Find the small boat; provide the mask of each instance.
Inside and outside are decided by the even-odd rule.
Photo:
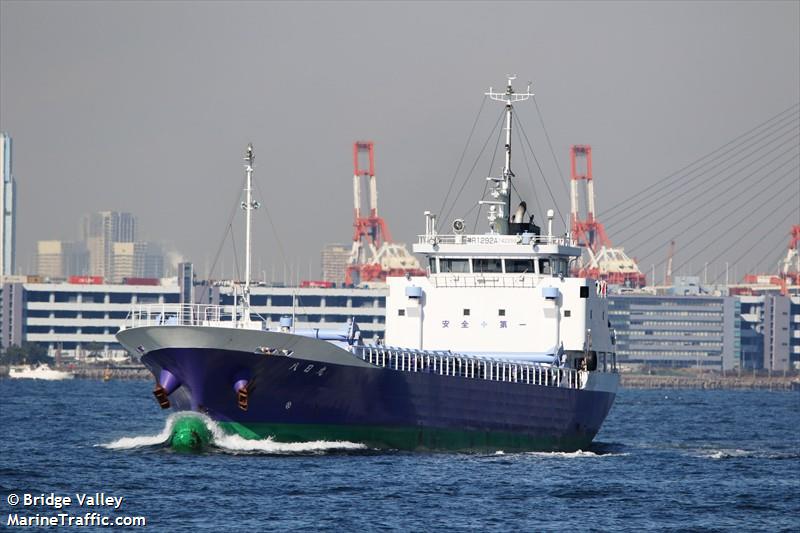
[[[35,366],[31,365],[14,365],[9,367],[9,377],[16,379],[36,379],[52,381],[73,379],[74,375],[67,371],[51,369],[45,362]]]
[[[109,382],[112,378],[112,371],[108,366],[104,371],[103,376],[102,378],[104,382]]]

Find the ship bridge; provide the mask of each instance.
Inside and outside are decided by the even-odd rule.
[[[581,256],[581,250],[571,238],[548,235],[544,236],[525,233],[520,235],[480,234],[471,235],[459,234],[427,234],[418,236],[418,242],[413,246],[414,252],[425,255],[429,258],[428,267],[430,274],[447,273],[499,273],[516,274],[569,275],[569,262]]]

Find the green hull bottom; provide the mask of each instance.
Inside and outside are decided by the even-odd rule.
[[[485,451],[575,451],[588,448],[593,438],[587,435],[564,438],[528,435],[508,432],[494,432],[412,427],[341,425],[283,424],[259,423],[246,425],[235,422],[220,422],[220,426],[228,433],[235,433],[247,439],[263,439],[269,437],[278,442],[344,441],[360,443],[370,448],[408,450]]]

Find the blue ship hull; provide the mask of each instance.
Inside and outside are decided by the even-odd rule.
[[[283,441],[312,440],[352,440],[376,448],[481,450],[575,450],[588,447],[614,402],[615,392],[486,380],[421,372],[408,372],[373,366],[336,364],[294,357],[275,356],[209,348],[163,348],[146,353],[141,359],[157,378],[166,368],[182,383],[169,397],[173,408],[202,412],[232,431],[251,438],[271,437]],[[247,411],[239,407],[234,384],[244,376],[249,382]]]

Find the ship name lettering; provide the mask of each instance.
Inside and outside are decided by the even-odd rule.
[[[304,373],[308,373],[312,368],[313,370],[314,365],[313,364],[309,364],[304,370]]]
[[[294,363],[293,365],[288,368],[292,371],[296,371],[298,369],[299,365],[299,363]]]
[[[326,372],[327,368],[328,367],[322,367],[321,369],[317,371],[317,375],[320,376],[321,376]]]

